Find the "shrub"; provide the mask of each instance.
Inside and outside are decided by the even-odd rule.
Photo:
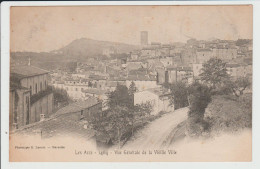
[[[244,95],[237,99],[234,99],[234,97],[226,96],[214,96],[212,101],[209,105],[206,114],[205,113],[206,118],[209,122],[213,131],[237,131],[243,128],[251,128],[252,126],[252,95],[248,94],[250,95]]]
[[[188,117],[187,127],[188,133],[190,136],[199,136],[205,131],[209,129],[209,124],[204,120],[204,116],[205,110],[208,104],[211,100],[211,96],[210,89],[206,86],[196,82],[189,87],[189,100],[190,104],[189,108]]]

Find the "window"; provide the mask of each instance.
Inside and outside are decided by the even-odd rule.
[[[75,91],[77,91],[77,88],[75,88]]]
[[[42,91],[42,81],[40,84],[40,91]]]
[[[37,90],[37,83],[36,82],[35,87],[36,95],[38,91]]]
[[[47,83],[45,79],[45,89],[47,89]]]
[[[30,86],[30,95],[32,95],[32,86]]]

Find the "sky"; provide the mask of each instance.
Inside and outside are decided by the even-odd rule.
[[[230,40],[235,40],[239,38],[252,39],[253,23],[253,10],[252,6],[243,6],[238,6],[85,6],[63,7],[11,7],[11,14],[10,12],[11,22],[10,32],[11,40],[11,51],[21,51],[46,52],[58,49],[67,45],[75,39],[84,38],[116,42],[121,42],[131,44],[140,44],[140,31],[148,31],[149,42],[159,42],[163,43],[180,42],[185,42],[191,38],[195,38],[199,40],[207,40],[212,38],[216,38]]]

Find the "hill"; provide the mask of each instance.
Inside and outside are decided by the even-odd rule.
[[[119,53],[127,53],[134,50],[139,48],[139,46],[131,45],[122,43],[105,41],[100,41],[86,38],[82,38],[80,39],[76,39],[66,46],[58,50],[53,51],[50,53],[57,53],[62,54],[68,57],[84,57],[82,56],[89,57],[98,55],[102,55],[104,49],[112,47],[116,49],[118,52]]]
[[[118,53],[127,53],[133,50],[141,48],[138,46],[121,43],[105,41],[101,41],[84,38],[80,38],[82,39],[77,39],[73,41],[66,46],[60,49],[48,52],[11,52],[10,57],[11,55],[11,64],[21,64],[23,65],[28,63],[29,57],[31,60],[31,64],[35,66],[49,70],[55,69],[58,67],[66,65],[67,62],[80,61],[85,61],[89,58],[97,58],[102,59],[102,54],[104,49],[112,47],[117,50]]]

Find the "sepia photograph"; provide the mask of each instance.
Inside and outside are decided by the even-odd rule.
[[[10,15],[9,125],[9,162],[15,162],[252,162],[252,136],[253,52],[253,5],[239,5],[100,5],[66,6],[10,6]]]

